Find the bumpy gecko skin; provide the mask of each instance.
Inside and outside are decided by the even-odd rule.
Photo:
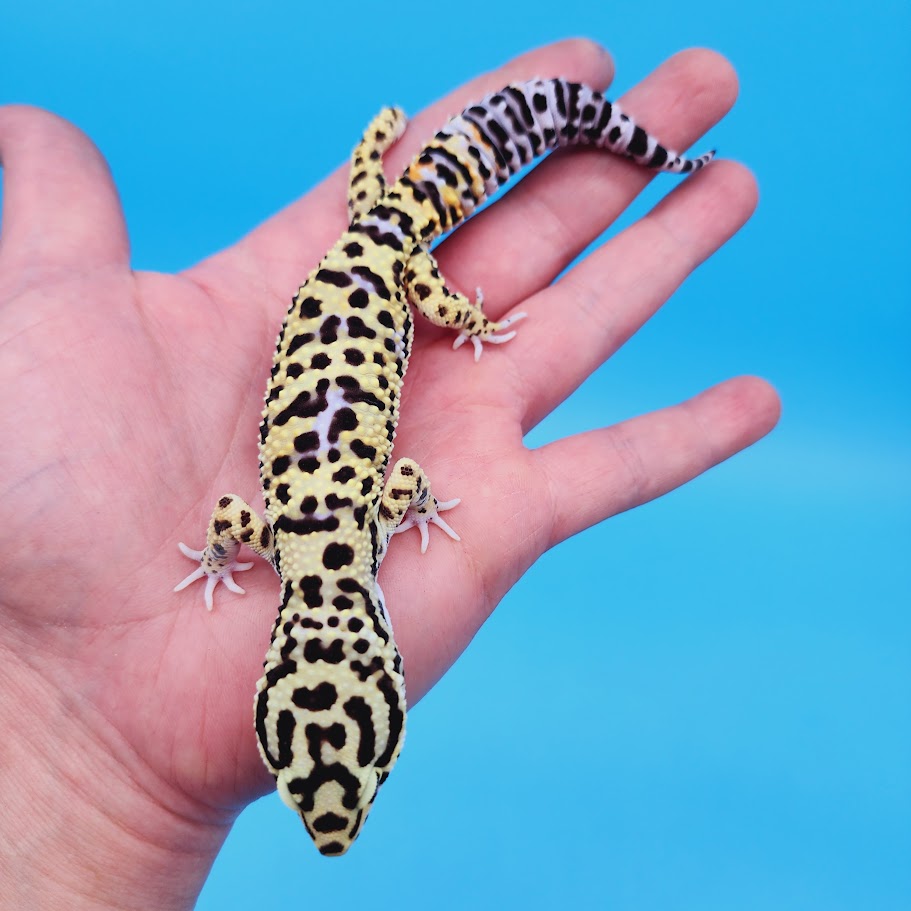
[[[401,389],[412,344],[412,306],[431,322],[457,330],[454,348],[470,339],[477,360],[485,343],[504,343],[516,334],[508,330],[524,313],[496,322],[484,316],[479,293],[476,304],[446,287],[428,245],[466,218],[515,171],[551,149],[578,144],[600,147],[650,168],[685,174],[705,166],[713,153],[689,160],[667,150],[601,95],[588,87],[558,79],[536,79],[496,91],[446,123],[391,188],[385,186],[380,156],[405,129],[405,116],[397,109],[384,109],[369,126],[353,157],[349,197],[350,227],[299,288],[279,334],[260,430],[261,481],[266,506],[264,520],[233,493],[221,497],[212,516],[203,552],[180,547],[199,566],[178,588],[205,576],[207,606],[219,581],[240,592],[231,574],[250,566],[236,561],[241,543],[272,562],[281,579],[281,603],[255,701],[255,723],[261,754],[285,803],[300,815],[321,854],[342,855],[356,838],[403,745],[406,715],[404,677],[377,574],[392,534],[417,525],[425,551],[431,523],[459,540],[439,514],[459,502],[436,500],[424,471],[413,460],[399,459],[385,480],[398,418]]]

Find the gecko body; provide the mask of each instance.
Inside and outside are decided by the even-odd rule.
[[[690,160],[666,149],[596,91],[561,79],[535,79],[494,92],[447,122],[391,187],[386,187],[380,163],[382,154],[402,133],[406,120],[398,109],[385,109],[372,122],[354,152],[349,195],[350,226],[300,287],[279,334],[260,429],[261,482],[266,506],[264,519],[235,494],[224,495],[216,504],[203,551],[180,548],[200,565],[178,588],[205,577],[207,605],[218,582],[240,592],[231,574],[253,565],[236,561],[241,543],[271,561],[281,578],[281,603],[255,700],[255,725],[261,754],[283,800],[300,816],[321,853],[339,856],[354,842],[403,745],[406,711],[404,676],[377,574],[392,533],[417,525],[425,548],[431,523],[459,539],[439,514],[459,501],[439,502],[421,466],[406,457],[389,466],[413,333],[412,306],[433,323],[458,331],[454,347],[471,340],[477,360],[484,344],[510,341],[521,313],[498,322],[487,319],[480,305],[446,288],[429,248],[432,241],[464,220],[514,172],[551,149],[578,144],[599,146],[651,168],[684,173],[701,168],[713,154]]]

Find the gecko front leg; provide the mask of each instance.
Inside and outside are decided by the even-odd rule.
[[[380,542],[380,560],[384,554],[391,536],[417,526],[421,535],[421,554],[425,553],[429,543],[428,525],[434,524],[456,541],[460,540],[459,535],[439,516],[439,512],[448,510],[460,504],[459,498],[443,502],[439,501],[433,496],[428,477],[416,462],[406,457],[396,462],[385,484],[379,508]]]
[[[237,556],[242,543],[247,545],[256,553],[271,562],[273,554],[274,540],[271,528],[244,500],[234,494],[227,494],[219,499],[208,526],[206,547],[200,551],[193,550],[180,541],[178,545],[184,555],[200,565],[172,590],[178,592],[200,578],[207,578],[203,596],[208,610],[213,608],[213,593],[220,581],[232,592],[243,594],[244,590],[233,580],[233,573],[248,570],[255,564],[251,562],[238,562]]]

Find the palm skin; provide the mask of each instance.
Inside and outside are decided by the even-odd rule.
[[[173,908],[190,904],[236,811],[272,785],[255,749],[251,702],[278,602],[278,579],[265,563],[238,577],[246,596],[217,589],[214,613],[206,612],[199,587],[170,593],[190,567],[175,547],[178,539],[200,548],[210,510],[221,493],[234,492],[258,504],[257,427],[277,329],[294,290],[345,226],[345,174],[340,172],[232,248],[177,276],[132,273],[116,194],[98,154],[76,129],[38,110],[0,107],[0,147],[5,169],[5,208],[0,254],[0,372],[8,394],[0,417],[3,551],[7,569],[0,608],[0,722],[10,734],[1,756],[13,793],[7,804],[37,845],[122,860],[141,883],[168,869]],[[751,213],[756,193],[748,171],[722,161],[675,189],[657,209],[551,287],[547,285],[622,209],[648,178],[634,167],[598,152],[580,151],[550,159],[499,205],[481,215],[437,251],[450,284],[467,292],[480,285],[494,317],[519,308],[531,313],[514,342],[488,350],[476,365],[467,350],[451,351],[452,335],[419,322],[394,455],[414,457],[429,472],[438,498],[463,500],[446,518],[462,536],[459,544],[432,530],[429,552],[420,556],[416,531],[394,538],[380,576],[403,653],[411,705],[446,671],[509,587],[544,550],[578,530],[675,487],[761,437],[777,420],[777,397],[758,379],[736,379],[675,408],[528,452],[521,437],[654,312],[691,269],[733,234]],[[674,57],[623,100],[627,109],[667,143],[686,146],[731,106],[736,85],[729,67],[713,53],[693,51]],[[421,115],[386,159],[391,178],[450,112],[511,79],[558,74],[604,87],[612,74],[607,56],[586,42],[564,42],[527,55],[463,88]],[[57,827],[34,817],[51,781],[78,793],[79,817]],[[91,888],[80,881],[84,863],[49,879],[100,903],[120,892],[100,875]],[[17,864],[11,837],[0,863]]]

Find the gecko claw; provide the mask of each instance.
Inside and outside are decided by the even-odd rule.
[[[421,553],[425,554],[429,545],[429,533],[428,526],[432,524],[442,529],[448,536],[457,541],[461,540],[459,535],[437,513],[453,508],[461,502],[460,497],[449,501],[441,502],[425,507],[423,511],[410,510],[399,526],[394,530],[393,535],[409,530],[413,527],[418,527],[421,538]]]
[[[524,311],[515,314],[500,322],[492,325],[492,329],[488,329],[488,334],[470,334],[466,331],[461,331],[453,342],[452,349],[459,349],[466,341],[470,340],[474,348],[474,361],[478,362],[483,352],[483,343],[498,344],[503,344],[513,339],[518,334],[515,330],[500,334],[500,330],[504,329],[528,316]]]
[[[178,542],[178,547],[187,558],[200,563],[198,567],[173,588],[173,592],[179,592],[197,580],[205,577],[204,598],[207,609],[211,611],[214,606],[214,591],[220,581],[231,591],[237,594],[244,594],[245,590],[234,581],[232,573],[246,571],[253,567],[254,562],[239,562],[233,559],[221,564],[204,550],[198,551],[191,549],[182,542]]]

